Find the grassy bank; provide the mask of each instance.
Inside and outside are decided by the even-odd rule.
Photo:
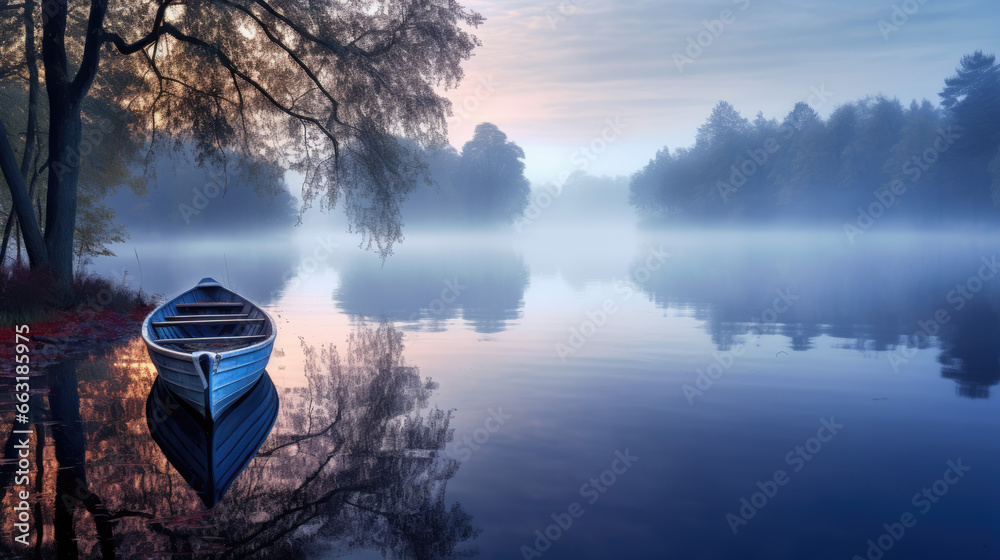
[[[26,266],[15,266],[0,268],[0,329],[22,324],[38,324],[70,316],[79,321],[86,321],[109,312],[128,315],[138,308],[145,308],[152,304],[152,297],[128,286],[123,281],[116,281],[90,273],[77,273],[68,288],[59,289],[47,271],[32,270]]]

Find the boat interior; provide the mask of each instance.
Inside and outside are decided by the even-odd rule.
[[[271,336],[272,326],[263,311],[253,304],[221,286],[198,286],[179,296],[158,310],[150,319],[154,343],[161,345],[168,345],[183,350],[192,350],[209,346],[221,350],[234,349],[254,344]]]

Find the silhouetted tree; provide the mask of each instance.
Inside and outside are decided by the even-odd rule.
[[[711,148],[730,147],[744,142],[750,130],[750,122],[744,117],[729,103],[721,100],[713,109],[705,124],[699,127],[696,139],[696,148],[706,149]]]
[[[194,4],[171,0],[134,2],[95,0],[89,3],[49,0],[37,8],[31,0],[24,4],[23,44],[15,42],[1,53],[7,67],[37,68],[34,35],[37,20],[41,19],[41,60],[48,99],[48,184],[44,235],[32,212],[24,173],[18,168],[6,132],[0,129],[0,158],[33,266],[49,266],[64,283],[72,273],[73,237],[84,128],[84,101],[92,96],[107,97],[126,107],[135,121],[131,127],[155,148],[182,138],[196,144],[200,164],[223,164],[229,149],[305,173],[304,208],[317,200],[331,208],[343,193],[355,229],[385,257],[401,236],[398,203],[413,187],[420,170],[417,155],[397,141],[397,133],[427,143],[442,140],[450,104],[434,88],[454,86],[463,76],[461,65],[479,42],[461,26],[478,26],[484,19],[452,0],[409,0],[378,5],[334,1],[260,0],[223,0]],[[116,54],[106,55],[108,45]]]
[[[925,223],[933,218],[936,222],[947,205],[945,194],[954,195],[956,190],[954,186],[949,190],[932,187],[942,181],[941,165],[916,166],[913,161],[913,157],[922,158],[925,151],[933,147],[943,124],[941,111],[936,108],[926,99],[922,103],[912,102],[905,116],[905,123],[900,133],[900,139],[892,148],[890,156],[883,167],[890,180],[902,182],[907,188],[905,195],[908,205],[924,209],[920,217]],[[917,182],[913,180],[913,169],[918,169],[922,172]],[[948,159],[949,154],[945,153],[936,157]],[[935,207],[938,211],[932,212]]]
[[[774,157],[769,178],[774,184],[775,193],[771,206],[777,205],[789,208],[796,212],[812,215],[814,205],[823,191],[829,178],[830,170],[825,159],[825,126],[817,112],[805,102],[798,102],[782,121],[780,142],[781,146]]]
[[[630,202],[642,218],[703,223],[722,220],[806,222],[823,221],[850,222],[874,204],[883,206],[879,216],[892,206],[890,222],[959,219],[976,223],[992,222],[997,215],[987,200],[1000,201],[1000,73],[991,56],[978,51],[963,58],[957,75],[948,79],[941,95],[943,112],[924,99],[905,108],[898,99],[879,95],[838,106],[826,122],[806,103],[798,102],[779,124],[759,113],[751,124],[728,103],[719,102],[701,127],[691,148],[658,151],[654,159],[630,178]]]
[[[828,148],[831,152],[831,157],[836,163],[835,175],[831,179],[833,186],[841,195],[850,188],[848,180],[848,171],[853,165],[853,159],[856,155],[854,149],[854,145],[862,124],[862,116],[858,105],[853,102],[849,102],[836,107],[827,120],[827,131],[829,138]]]
[[[530,187],[528,180],[524,177],[524,152],[516,143],[507,140],[507,136],[497,126],[490,123],[482,123],[476,126],[473,138],[463,146],[454,181],[457,189],[461,192],[468,219],[481,223],[510,222],[522,213],[527,206]]]
[[[948,112],[954,124],[960,127],[962,135],[960,146],[972,154],[984,154],[993,155],[1000,140],[1000,69],[995,62],[995,56],[977,50],[973,54],[963,56],[954,76],[945,79],[945,87],[940,93],[942,107]]]
[[[959,135],[953,150],[947,156],[954,163],[947,167],[943,178],[952,186],[945,198],[952,210],[983,219],[989,219],[992,215],[985,203],[992,197],[993,178],[990,172],[991,161],[999,155],[1000,141],[1000,68],[996,65],[994,55],[977,51],[970,55],[963,56],[955,75],[945,79],[945,87],[939,95],[950,124],[954,125],[955,133]]]
[[[649,218],[666,215],[681,211],[686,205],[687,197],[680,194],[676,184],[671,182],[668,174],[676,168],[674,158],[671,154],[669,148],[664,147],[656,153],[655,157],[644,167],[633,175],[630,181],[630,189],[629,202],[634,207],[641,218]]]
[[[453,147],[448,145],[443,147],[431,147],[425,150],[424,157],[428,165],[427,173],[431,181],[419,185],[405,200],[401,211],[402,217],[408,226],[432,224],[438,226],[461,223],[464,210],[458,186],[454,180],[460,157],[458,151]]]
[[[428,147],[424,151],[424,158],[427,162],[427,182],[414,190],[403,203],[401,213],[408,224],[429,225],[436,227],[507,224],[519,217],[527,206],[530,192],[529,184],[524,175],[523,150],[494,125],[489,123],[483,123],[477,126],[474,138],[465,144],[461,154],[449,145]]]

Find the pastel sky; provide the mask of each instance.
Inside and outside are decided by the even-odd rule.
[[[479,122],[493,122],[526,151],[527,177],[535,183],[555,180],[561,172],[585,168],[593,174],[630,174],[643,166],[663,147],[691,146],[697,129],[718,101],[727,100],[750,119],[760,110],[768,117],[782,118],[798,100],[809,102],[825,117],[839,104],[881,92],[905,102],[926,98],[936,103],[945,77],[953,74],[961,56],[979,49],[1000,54],[996,0],[711,0],[463,0],[464,5],[483,14],[488,21],[475,32],[483,44],[466,64],[466,81],[446,94],[454,102],[456,115],[450,123],[450,140],[459,150]],[[690,46],[701,39],[701,52]]]

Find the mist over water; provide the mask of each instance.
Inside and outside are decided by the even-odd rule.
[[[1000,558],[1000,343],[1000,66],[994,53],[996,6],[984,2],[720,2],[471,1],[179,3],[93,2],[87,19],[67,2],[0,3],[0,212],[6,223],[0,251],[0,320],[12,329],[6,390],[0,504],[4,509],[0,557],[254,559],[494,559],[987,560]]]
[[[519,233],[492,234],[476,231],[411,234],[386,261],[357,248],[341,233],[302,232],[289,242],[235,241],[143,268],[144,289],[170,295],[199,279],[205,270],[267,305],[279,323],[279,336],[270,370],[279,388],[303,384],[301,345],[343,340],[355,325],[387,321],[402,330],[406,361],[439,384],[429,400],[443,409],[454,409],[453,437],[443,451],[461,466],[449,486],[448,499],[460,501],[483,532],[475,542],[482,558],[510,558],[528,545],[575,501],[585,510],[544,555],[569,559],[601,555],[765,558],[779,547],[787,557],[850,558],[883,532],[882,526],[912,509],[922,525],[895,544],[899,557],[979,557],[997,547],[1000,488],[989,474],[1000,467],[1000,458],[990,436],[999,424],[994,394],[1000,379],[1000,277],[1000,236],[967,233],[875,231],[852,244],[840,230],[728,230],[542,227]],[[910,499],[959,457],[974,468],[925,516]],[[791,479],[733,534],[729,518],[779,469]],[[639,459],[591,504],[580,488],[626,450]],[[807,461],[794,454],[829,418],[845,427]],[[97,261],[96,271],[135,270],[123,250],[121,258]],[[484,422],[499,409],[505,420],[495,431],[483,431]],[[946,537],[959,527],[969,529],[965,541]],[[156,248],[137,244],[140,256]]]

